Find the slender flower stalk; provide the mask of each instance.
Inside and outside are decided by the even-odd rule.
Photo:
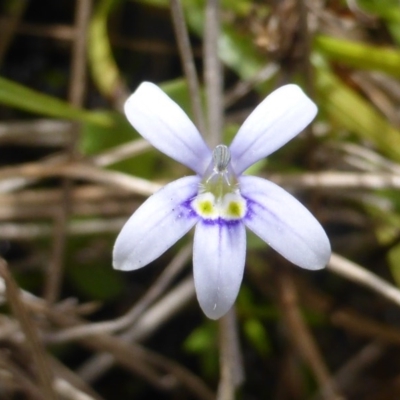
[[[135,129],[157,149],[193,170],[197,175],[184,177],[168,184],[152,196],[130,217],[116,240],[113,256],[114,268],[126,271],[141,268],[157,258],[195,226],[193,257],[194,277],[197,297],[203,311],[209,318],[218,319],[232,307],[240,288],[245,264],[246,246],[246,226],[289,261],[303,268],[314,270],[322,269],[327,263],[331,252],[329,240],[320,224],[305,207],[286,191],[273,183],[258,177],[242,175],[244,171],[251,165],[274,152],[298,134],[310,123],[317,113],[317,106],[295,85],[286,85],[273,92],[247,118],[229,147],[221,144],[210,150],[197,130],[182,109],[154,84],[144,81],[125,103],[126,116]]]

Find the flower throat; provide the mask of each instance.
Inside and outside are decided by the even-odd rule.
[[[199,188],[199,193],[193,201],[192,206],[199,216],[206,220],[214,220],[218,219],[229,220],[239,220],[245,216],[247,208],[246,202],[240,194],[238,181],[234,172],[230,164],[231,157],[230,152],[228,147],[224,145],[218,145],[213,151],[212,156],[212,160],[204,175]]]

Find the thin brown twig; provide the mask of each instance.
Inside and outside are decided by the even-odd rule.
[[[206,127],[202,105],[201,99],[200,88],[192,50],[189,35],[186,24],[182,5],[180,0],[170,0],[170,5],[173,24],[175,30],[175,34],[179,49],[179,52],[185,76],[188,84],[194,119],[195,123],[202,134],[204,134]]]
[[[400,330],[387,324],[373,320],[360,314],[360,313],[349,307],[337,307],[336,300],[326,293],[319,290],[310,284],[298,274],[293,274],[292,276],[302,304],[308,309],[312,309],[321,315],[326,317],[334,326],[356,335],[388,344],[398,346],[400,345]],[[267,283],[270,279],[265,275],[253,269],[249,270],[252,281],[261,292],[266,296],[271,296],[273,290],[272,287],[268,288]]]
[[[45,299],[51,303],[56,301],[59,296],[63,277],[64,259],[67,237],[67,228],[70,211],[71,201],[71,193],[73,181],[65,177],[62,183],[63,197],[60,209],[55,218],[54,229],[54,237],[52,253],[48,271],[46,275],[44,294]],[[83,103],[85,94],[86,68],[86,49],[87,35],[92,5],[92,0],[80,0],[76,2],[75,13],[75,36],[73,44],[71,71],[71,82],[69,92],[69,99],[72,105],[80,107]],[[73,161],[76,157],[76,149],[78,138],[78,134],[80,127],[79,123],[73,123],[70,135],[70,141],[67,148],[68,160]]]
[[[109,150],[107,150],[88,159],[95,165],[98,166],[108,166],[126,159],[139,155],[143,153],[147,150],[152,148],[151,144],[147,141],[143,139],[139,139],[117,146],[116,146]]]
[[[72,51],[71,74],[71,82],[69,90],[69,99],[72,104],[79,107],[83,105],[86,91],[86,69],[87,59],[86,55],[87,51],[87,34],[92,8],[92,0],[77,0],[75,10],[75,30],[74,41]]]
[[[68,224],[67,231],[68,235],[74,235],[78,236],[105,233],[114,233],[120,231],[126,221],[126,217],[120,217],[116,218],[98,218],[85,221],[73,221]],[[2,239],[15,240],[22,240],[39,238],[44,237],[48,237],[52,235],[53,229],[50,224],[40,223],[13,223],[0,223],[0,229],[2,233]]]
[[[160,389],[169,390],[174,386],[174,382],[164,380],[161,376],[152,366],[157,368],[164,372],[171,374],[197,398],[200,400],[209,400],[214,398],[214,395],[208,387],[197,377],[188,370],[182,366],[165,357],[156,354],[136,344],[129,344],[119,338],[104,334],[79,339],[79,343],[93,350],[110,352],[118,363],[136,374],[138,374]],[[76,318],[68,317],[44,306],[44,310],[46,314],[54,323],[62,325],[74,325],[81,322]]]
[[[110,41],[113,47],[122,48],[145,53],[168,54],[177,54],[176,46],[174,46],[163,40],[151,39],[135,39],[114,33],[110,33]],[[31,23],[24,21],[17,26],[16,31],[17,34],[22,35],[36,36],[55,39],[68,42],[73,40],[75,36],[75,29],[72,25],[58,24],[47,24]],[[0,30],[4,29],[3,27],[8,25],[10,18],[4,17],[0,17]],[[201,53],[200,49],[194,49],[194,57],[200,57]]]
[[[268,178],[279,185],[305,189],[310,188],[333,189],[372,189],[395,188],[400,188],[400,175],[384,172],[372,173],[336,172],[332,172],[327,172],[291,174],[273,174],[268,176]]]
[[[61,379],[56,378],[54,381],[54,387],[57,392],[63,399],[70,400],[96,400],[95,398],[79,390],[68,382],[68,381]]]
[[[244,380],[244,374],[242,357],[241,357],[239,341],[237,330],[237,322],[234,307],[227,314],[220,319],[219,324],[219,341],[221,373],[220,383],[218,389],[217,400],[229,400],[235,398],[235,392],[238,387],[240,387]]]
[[[54,357],[50,358],[52,368],[56,377],[53,382],[53,385],[58,394],[68,399],[75,400],[103,400],[103,398],[88,385],[80,376],[70,369],[57,359]]]
[[[131,200],[128,198],[123,196],[119,198],[104,198],[97,202],[93,201],[83,201],[79,203],[74,203],[70,211],[70,216],[88,216],[96,218],[100,215],[104,216],[106,218],[118,216],[128,216],[138,207],[139,203],[133,199]],[[7,221],[12,220],[16,221],[47,218],[53,218],[57,212],[60,204],[54,201],[50,201],[47,205],[44,203],[37,205],[31,205],[26,208],[21,208],[21,203],[17,206],[9,203],[5,205],[3,201],[0,201],[0,221]],[[68,229],[70,229],[70,224],[68,224]]]
[[[327,317],[332,324],[337,327],[353,334],[373,340],[377,340],[383,343],[398,346],[400,345],[400,330],[390,325],[372,319],[361,314],[356,310],[349,307],[337,307],[336,300],[325,293],[312,286],[299,276],[295,274],[294,278],[300,295],[299,297],[306,308],[315,310],[322,315]]]
[[[67,154],[62,153],[48,157],[41,161],[36,163],[23,164],[14,168],[1,170],[0,171],[0,192],[6,193],[15,191],[35,182],[35,180],[45,177],[39,173],[39,176],[29,176],[28,171],[36,171],[42,167],[51,171],[53,168],[47,168],[51,165],[53,167],[58,166],[56,170],[67,162],[69,158]],[[91,157],[87,160],[95,165],[104,167],[142,153],[147,148],[152,148],[146,141],[137,140],[132,142],[118,146]],[[129,180],[129,175],[127,175],[125,180]],[[2,178],[2,172],[6,174]],[[19,177],[21,172],[22,171],[22,177]]]
[[[365,172],[372,172],[391,173],[395,175],[400,175],[400,165],[397,163],[379,154],[373,150],[354,143],[332,143],[331,146],[335,149],[337,149],[345,154],[346,158],[345,159],[349,164],[350,166],[354,166]]]
[[[167,322],[191,301],[195,298],[193,278],[187,278],[175,287],[144,313],[130,329],[120,335],[121,339],[128,342],[137,341],[141,341],[147,338],[158,329]],[[101,376],[114,364],[115,360],[108,354],[98,354],[91,359],[79,369],[79,375],[83,377],[87,381],[91,382],[97,380]]]
[[[5,369],[8,373],[12,375],[12,378],[17,386],[18,392],[22,392],[30,397],[28,399],[37,400],[46,400],[43,393],[40,389],[30,378],[23,369],[14,362],[7,355],[0,354],[0,369]],[[5,384],[0,381],[1,387]]]
[[[396,126],[400,126],[400,118],[396,104],[371,78],[370,74],[366,72],[357,71],[352,74],[351,78],[361,89],[368,97],[373,104],[378,108],[383,115],[385,115],[388,120],[392,125]]]
[[[99,169],[93,166],[82,163],[75,162],[71,164],[56,164],[49,168],[47,163],[34,163],[24,164],[17,166],[0,168],[0,181],[9,179],[24,178],[41,179],[60,176],[67,176],[94,182],[102,183],[121,188],[140,194],[147,196],[160,189],[162,185],[137,177],[119,172]],[[382,172],[371,173],[337,172],[332,172],[284,174],[274,174],[268,175],[268,179],[282,186],[305,189],[313,188],[330,189],[377,189],[392,188],[396,189],[400,188],[400,175],[394,173]]]
[[[58,203],[62,196],[60,188],[29,189],[23,190],[16,193],[11,193],[3,194],[0,198],[0,205],[3,207],[14,205],[18,208],[25,207],[29,205],[37,206],[45,204]],[[109,199],[126,200],[132,198],[132,193],[125,190],[116,190],[110,191],[109,188],[98,185],[87,184],[85,185],[76,186],[73,191],[73,198],[74,202],[98,202],[105,201]]]
[[[113,48],[123,48],[131,50],[137,52],[150,53],[154,53],[160,55],[174,55],[178,54],[178,50],[175,45],[171,44],[169,41],[155,38],[154,39],[140,38],[135,37],[135,38],[125,36],[114,32],[110,32],[110,42]],[[199,50],[195,50],[194,55],[199,57],[201,53]]]
[[[98,217],[99,213],[105,216],[128,215],[138,206],[138,202],[129,191],[121,190],[109,190],[109,188],[96,185],[81,185],[75,187],[71,193],[72,200],[71,214],[78,215],[90,215]],[[35,218],[52,217],[62,198],[62,193],[59,187],[49,189],[32,189],[19,191],[18,193],[11,193],[0,195],[0,220],[23,220],[27,218]]]
[[[69,41],[73,40],[75,33],[75,31],[73,27],[69,25],[59,24],[51,24],[43,25],[35,23],[30,23],[25,21],[19,25],[15,31],[19,34],[23,34],[31,36],[41,36],[55,39]],[[4,18],[0,18],[0,28],[6,24],[8,24],[8,18],[2,17]]]
[[[160,373],[155,369],[160,369],[163,373],[171,374],[196,397],[200,400],[209,400],[215,397],[208,387],[197,377],[184,367],[162,356],[156,354],[137,345],[129,344],[122,338],[113,337],[106,334],[99,334],[86,338],[78,339],[79,343],[90,349],[97,351],[103,351],[111,353],[118,364],[126,368],[130,371],[141,376],[160,389],[165,390],[171,390],[175,385],[174,380],[167,380],[163,379]],[[49,308],[47,304],[41,299],[30,296],[28,301],[23,306],[28,308],[47,317],[48,321],[61,326],[69,326],[79,324],[83,324],[81,320],[74,316],[59,312],[56,308]],[[193,286],[193,280],[184,283],[185,290],[189,289],[189,293],[194,293]],[[9,289],[9,275],[4,274],[3,263],[0,262],[0,272],[4,277]],[[176,303],[182,308],[182,296],[180,295]],[[61,389],[71,389],[71,385],[66,382]],[[46,395],[46,400],[50,400],[54,398]],[[162,298],[161,303],[167,303]],[[165,318],[170,319],[170,314]],[[151,355],[151,361],[147,361]],[[77,389],[74,393],[78,393]]]
[[[0,180],[11,178],[27,178],[40,179],[63,176],[80,179],[88,181],[106,184],[112,187],[118,187],[147,196],[152,194],[156,191],[160,189],[162,185],[137,177],[116,171],[106,170],[94,167],[94,166],[78,162],[57,164],[51,164],[51,169],[48,164],[44,162],[42,163],[30,163],[12,167],[7,167],[0,169]]]
[[[238,81],[236,85],[227,91],[224,97],[224,107],[227,108],[246,95],[257,85],[265,81],[270,79],[278,72],[279,68],[277,64],[271,62],[269,63],[248,80],[242,80]]]
[[[282,267],[277,274],[278,291],[283,318],[286,323],[290,338],[295,347],[312,371],[324,395],[327,400],[338,400],[343,398],[336,387],[330,373],[313,337],[303,319],[299,310],[296,290],[289,271]]]
[[[158,372],[148,364],[146,360],[139,360],[134,351],[130,346],[124,344],[116,338],[105,335],[98,335],[88,338],[80,339],[79,343],[88,348],[97,351],[106,351],[110,353],[115,361],[120,365],[124,367],[129,371],[140,376],[158,388],[164,390],[169,390],[171,386],[169,382],[163,382]],[[79,318],[66,314],[58,312],[56,308],[49,308],[47,304],[42,299],[34,298],[28,303],[25,303],[25,306],[42,315],[46,316],[48,320],[55,324],[62,326],[69,326],[83,323]],[[66,387],[64,384],[60,391],[64,391]]]
[[[57,343],[74,340],[95,334],[104,333],[110,333],[120,331],[132,326],[151,304],[165,291],[172,281],[185,265],[191,254],[191,246],[187,245],[177,254],[150,288],[139,302],[134,305],[127,313],[120,317],[110,321],[106,321],[79,326],[60,331],[46,338]]]
[[[2,65],[4,57],[8,49],[18,27],[18,26],[28,4],[28,0],[17,0],[9,3],[9,13],[8,17],[3,19],[2,24],[1,30],[0,49],[0,65]]]
[[[40,119],[35,120],[23,121],[11,121],[0,123],[0,144],[21,144],[32,146],[41,146],[58,147],[66,144],[71,127],[72,122],[62,120]]]
[[[311,62],[311,38],[308,26],[308,10],[304,0],[297,0],[297,7],[299,18],[299,30],[300,34],[301,58],[301,72],[305,82],[306,91],[311,98],[315,98],[315,94],[314,81],[315,81]]]
[[[307,189],[311,188],[332,189],[378,189],[391,188],[396,189],[400,188],[400,175],[389,173],[363,173],[341,172],[319,172],[321,173],[271,174],[267,178],[280,185],[293,188]],[[57,167],[52,170],[45,167],[35,166],[31,169],[15,168],[19,176],[47,177],[64,175],[84,179],[87,174],[87,179],[96,182],[101,182],[120,187],[147,196],[152,194],[163,186],[144,179],[114,171],[106,171],[97,169],[88,165],[75,163],[75,164]],[[2,170],[0,170],[0,179],[2,174]],[[3,172],[8,175],[8,170]]]
[[[371,367],[378,359],[382,357],[385,346],[375,341],[373,341],[364,347],[353,357],[344,364],[334,375],[335,381],[340,389],[346,393],[352,386],[354,386],[362,372]],[[323,400],[323,396],[322,393],[317,393],[312,400]]]
[[[174,361],[160,355],[141,346],[134,344],[135,352],[145,359],[151,364],[157,367],[172,373],[179,379],[183,382],[185,382],[187,386],[190,386],[192,390],[196,395],[197,398],[206,400],[211,400],[215,399],[215,394],[202,383],[198,377],[190,373],[184,368],[180,365]]]
[[[333,253],[327,267],[330,271],[358,284],[367,287],[387,299],[400,306],[400,290],[393,285],[381,278],[365,268],[337,254]]]
[[[28,314],[24,304],[21,299],[19,289],[17,285],[9,272],[7,263],[4,259],[0,258],[0,276],[4,279],[6,286],[6,291],[8,300],[12,308],[14,313],[20,324],[25,337],[26,342],[30,350],[33,361],[36,366],[41,389],[46,400],[57,400],[57,396],[53,389],[52,382],[52,373],[50,368],[45,350],[40,342],[38,334]]]
[[[204,78],[206,90],[207,106],[208,133],[207,135],[209,144],[212,148],[221,143],[222,143],[223,115],[223,100],[222,96],[223,90],[223,83],[222,66],[218,54],[218,46],[220,30],[219,0],[207,0],[205,14],[204,39]]]

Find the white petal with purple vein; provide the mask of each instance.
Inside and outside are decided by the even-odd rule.
[[[134,270],[144,266],[160,256],[194,226],[198,219],[189,204],[189,200],[197,194],[200,178],[196,176],[188,176],[175,181],[167,185],[150,197],[137,209],[124,226],[116,240],[113,253],[113,267],[121,270]]]
[[[128,99],[125,104],[124,109],[128,120],[138,132],[156,148],[170,157],[187,166],[200,175],[204,173],[211,160],[211,153],[197,129],[182,109],[157,86],[149,82],[144,82],[138,88]]]
[[[224,315],[232,306],[238,294],[242,280],[245,262],[246,242],[246,238],[245,227],[241,221],[227,222],[222,220],[210,222],[200,220],[195,229],[193,258],[194,278],[196,291],[198,300],[202,309],[207,316],[212,319],[217,319]]]
[[[290,194],[275,184],[262,178],[250,176],[241,176],[239,180],[241,193],[248,201],[248,213],[244,220],[245,225],[284,257],[293,263],[303,268],[314,270],[323,268],[327,263],[330,257],[331,251],[329,240],[321,225],[309,211],[296,199]]]
[[[281,147],[302,131],[314,118],[317,112],[317,107],[304,93],[298,86],[291,84],[282,87],[276,90],[264,99],[256,108],[245,121],[239,130],[230,147],[233,168],[236,173],[240,174],[257,161],[269,155]]]

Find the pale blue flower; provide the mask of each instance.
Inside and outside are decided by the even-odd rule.
[[[195,286],[198,300],[205,314],[212,319],[220,318],[231,308],[238,294],[244,271],[246,248],[246,226],[289,261],[303,268],[314,270],[321,269],[327,264],[331,251],[329,241],[322,227],[307,209],[290,194],[270,181],[258,177],[241,175],[248,167],[277,150],[299,133],[310,123],[317,113],[317,106],[295,85],[286,85],[276,90],[263,101],[245,121],[230,146],[219,145],[211,152],[194,125],[180,107],[155,85],[145,81],[130,97],[125,104],[126,116],[135,129],[157,149],[193,170],[197,175],[184,177],[168,184],[152,196],[130,217],[117,238],[113,254],[113,268],[127,271],[141,268],[156,259],[196,225],[194,237],[193,262]]]

